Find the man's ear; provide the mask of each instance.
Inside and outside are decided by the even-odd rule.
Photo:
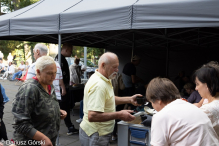
[[[104,68],[105,67],[105,63],[103,63],[100,65]]]
[[[36,50],[38,56],[40,56],[40,51],[38,50]]]

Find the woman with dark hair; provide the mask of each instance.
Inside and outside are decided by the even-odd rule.
[[[208,64],[204,65],[195,72],[194,75],[196,86],[196,90],[198,91],[202,98],[207,99],[208,101],[208,103],[201,106],[200,109],[204,111],[212,122],[213,127],[219,137],[219,65],[215,62],[209,62]]]
[[[207,115],[203,113],[200,109],[189,103],[185,101],[180,99],[180,94],[173,82],[166,78],[155,78],[150,81],[146,93],[147,100],[151,102],[154,109],[159,112],[154,115],[152,120],[151,135],[151,145],[154,146],[162,145],[187,146],[195,145],[200,146],[215,146],[219,144],[218,137],[213,128],[211,122],[207,116]]]

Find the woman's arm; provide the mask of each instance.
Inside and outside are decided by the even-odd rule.
[[[40,145],[42,146],[53,146],[51,140],[46,136],[42,133],[38,131],[37,131],[33,138],[34,140],[46,142],[45,143],[45,144]]]
[[[32,120],[31,116],[36,104],[35,102],[35,98],[37,98],[39,94],[36,92],[40,92],[36,89],[37,88],[27,84],[20,87],[12,104],[12,113],[14,116],[14,124],[13,128],[15,129],[15,132],[26,136],[32,139],[36,133],[37,131],[32,124]]]

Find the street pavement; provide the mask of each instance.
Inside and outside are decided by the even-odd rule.
[[[6,94],[9,97],[10,101],[5,104],[5,106],[3,120],[6,126],[7,134],[9,140],[11,140],[13,135],[13,130],[12,126],[13,122],[13,116],[11,112],[12,106],[12,102],[21,84],[22,83],[18,83],[18,85],[15,85],[15,82],[13,82],[6,80],[0,80],[1,85],[5,88]],[[67,136],[67,129],[65,125],[63,120],[62,119],[59,133],[60,137],[59,140],[60,146],[80,146],[79,135],[77,134]],[[79,124],[75,121],[78,119],[79,119],[79,103],[76,103],[76,105],[71,113],[71,120],[74,125],[77,129],[79,128]],[[117,146],[117,143],[115,142],[111,142],[110,146]]]

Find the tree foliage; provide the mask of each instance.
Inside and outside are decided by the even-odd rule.
[[[8,54],[11,53],[13,54],[11,55],[16,55],[16,60],[26,60],[26,58],[30,57],[28,53],[31,50],[32,53],[33,46],[37,43],[33,42],[28,42],[8,40],[0,40],[0,49],[4,55],[4,59],[7,59]],[[3,12],[8,13],[8,12],[12,12],[21,8],[25,7],[34,3],[40,0],[1,0],[0,3],[0,8],[3,7],[5,7],[4,8]],[[25,48],[29,48],[29,50],[25,50]]]
[[[9,41],[1,40],[0,43],[0,49],[1,51],[4,55],[4,59],[7,59],[8,54],[11,53],[15,55],[13,52],[15,49],[20,49],[20,46],[19,45],[23,42],[19,41]]]
[[[104,53],[104,49],[99,48],[87,47],[87,58],[95,64],[97,64],[97,61],[101,54],[102,55]],[[73,57],[77,56],[79,58],[83,58],[84,56],[84,47],[78,46],[74,46],[73,52],[72,55]]]
[[[30,5],[40,0],[1,0],[1,7],[5,7],[4,8],[3,12],[9,13],[7,12],[12,12],[19,9]]]

